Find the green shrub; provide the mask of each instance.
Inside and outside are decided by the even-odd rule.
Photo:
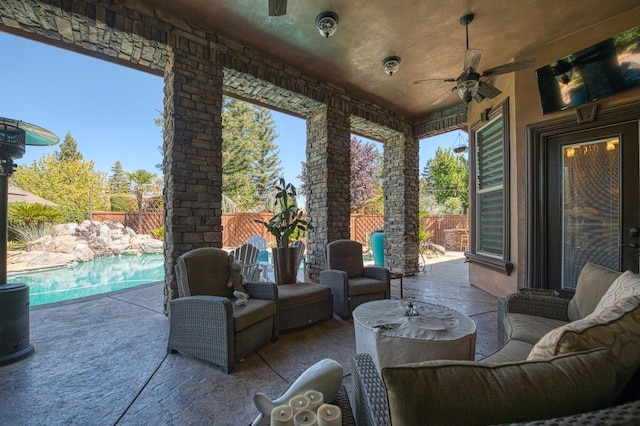
[[[43,223],[30,223],[26,224],[12,228],[12,232],[17,238],[17,244],[22,244],[24,247],[28,243],[36,240],[42,237],[53,234],[53,227],[51,224]]]
[[[60,207],[63,223],[77,223],[79,224],[88,219],[88,211],[78,207],[69,205],[65,205]]]
[[[137,212],[138,208],[136,199],[133,194],[113,194],[110,198],[111,211],[126,212]]]
[[[9,240],[8,242],[7,240],[7,249],[8,251],[24,249],[26,246],[24,242],[20,241],[13,240]]]
[[[22,203],[10,203],[8,210],[8,222],[16,224],[49,223],[60,223],[63,216],[60,210],[57,206],[52,206],[36,203],[32,204]]]
[[[150,230],[151,234],[157,239],[162,240],[164,240],[165,229],[164,226],[161,226],[161,227],[154,229]]]

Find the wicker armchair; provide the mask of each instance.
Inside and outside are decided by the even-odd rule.
[[[338,240],[328,243],[326,251],[328,269],[320,272],[320,283],[332,288],[334,311],[343,318],[350,318],[352,312],[358,305],[370,301],[390,298],[390,272],[386,268],[374,266],[364,266],[362,255],[362,244],[356,241],[348,240]]]
[[[236,362],[278,337],[278,328],[276,310],[277,289],[274,283],[247,283],[245,288],[250,297],[246,306],[236,306],[232,288],[227,287],[229,276],[229,256],[226,251],[216,248],[200,248],[189,251],[178,258],[176,268],[179,297],[170,302],[170,326],[168,344],[168,353],[180,352],[221,366],[224,372],[228,373],[232,371]]]

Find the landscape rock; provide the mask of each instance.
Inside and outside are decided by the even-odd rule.
[[[124,254],[163,254],[163,242],[155,239],[148,235],[138,235],[131,229],[117,222],[99,222],[86,220],[79,225],[74,223],[55,225],[54,234],[45,236],[28,243],[25,251],[12,251],[7,254],[7,271],[14,271],[45,268],[70,265],[76,262],[82,262],[101,257]]]

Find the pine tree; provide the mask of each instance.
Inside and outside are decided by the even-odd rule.
[[[255,107],[255,120],[257,124],[257,131],[255,145],[255,157],[253,165],[252,178],[255,190],[256,202],[264,202],[267,198],[268,187],[281,176],[282,168],[280,165],[279,150],[273,141],[278,136],[275,132],[275,123],[269,110],[261,107]]]
[[[122,165],[119,160],[115,162],[111,169],[112,173],[109,179],[109,189],[112,194],[126,194],[131,193],[130,179],[127,174],[124,170]]]
[[[278,152],[273,141],[277,135],[275,133],[275,125],[268,110],[233,98],[225,98],[222,117],[223,129],[223,193],[237,204],[251,207],[257,202],[264,202],[265,188],[273,182],[280,172]]]
[[[55,151],[56,157],[56,162],[69,161],[79,161],[83,160],[83,156],[78,150],[78,146],[76,140],[72,136],[69,130],[66,134],[64,139],[60,146],[60,151]]]

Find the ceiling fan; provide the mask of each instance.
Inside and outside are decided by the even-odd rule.
[[[479,103],[486,98],[493,98],[502,92],[498,89],[480,78],[491,77],[498,75],[517,71],[535,66],[535,59],[531,58],[512,62],[497,66],[486,70],[481,74],[476,71],[481,59],[482,50],[478,49],[469,49],[469,43],[468,26],[473,20],[475,14],[466,14],[460,20],[460,24],[465,26],[466,34],[466,48],[463,71],[457,78],[434,78],[414,81],[413,84],[418,84],[444,82],[455,82],[455,86],[444,93],[433,102],[432,105],[438,104],[445,100],[449,95],[457,89],[460,97],[465,103],[469,103],[473,98]]]
[[[286,14],[287,2],[287,0],[269,0],[269,16],[281,16]]]

